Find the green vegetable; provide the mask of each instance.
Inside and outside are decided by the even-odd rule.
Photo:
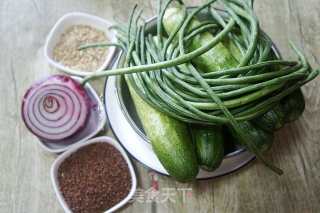
[[[278,104],[269,111],[260,117],[257,118],[253,120],[253,123],[262,129],[266,131],[272,132],[277,130],[283,127],[285,123],[285,118],[286,116],[280,104]]]
[[[303,95],[301,89],[298,89],[291,94],[286,97],[278,104],[273,108],[269,111],[260,117],[253,119],[253,123],[258,126],[262,129],[266,131],[271,131],[269,132],[275,131],[283,127],[285,123],[291,122],[296,120],[300,117],[303,112],[305,108],[305,103]]]
[[[191,130],[194,142],[196,146],[198,162],[204,170],[211,171],[219,167],[224,157],[224,142],[222,130],[221,126],[198,126],[192,125]]]
[[[125,58],[124,66],[113,70],[93,73],[84,79],[83,84],[92,78],[127,74],[126,78],[134,90],[144,101],[157,110],[184,122],[214,125],[229,125],[234,131],[240,141],[266,165],[278,174],[282,174],[281,170],[269,163],[262,155],[259,147],[252,137],[246,133],[240,122],[246,122],[264,114],[285,97],[294,91],[313,79],[319,74],[319,70],[313,70],[302,53],[293,44],[292,47],[299,57],[297,61],[276,60],[270,57],[272,43],[262,31],[253,10],[253,0],[223,0],[219,1],[227,13],[223,15],[211,6],[216,1],[212,0],[183,15],[183,21],[167,38],[162,32],[162,24],[166,9],[171,0],[159,5],[156,33],[149,31],[149,27],[140,17],[141,13],[134,8],[130,17],[128,25],[122,25],[117,28],[117,36]],[[209,57],[213,61],[205,60],[196,61],[202,55],[216,48],[221,50],[223,64],[231,68],[220,69],[215,58]],[[233,56],[240,61],[236,64],[232,63],[232,55],[227,54],[226,40],[230,38],[241,53],[241,57]],[[192,24],[201,10],[207,10],[211,16],[210,23]],[[212,39],[207,36],[203,36],[203,32],[215,32]],[[157,33],[157,43],[151,38]],[[194,44],[194,39],[201,39],[198,44]],[[189,46],[197,49],[190,51]],[[202,66],[211,67],[207,69]]]
[[[271,148],[274,138],[273,132],[268,132],[263,130],[258,127],[257,127],[250,122],[246,121],[247,122],[243,122],[239,123],[240,125],[241,130],[245,133],[247,138],[250,139],[261,152],[265,152]],[[233,132],[235,131],[232,131],[234,137],[236,142],[239,144],[246,146],[247,146],[247,144],[239,139],[238,135]]]
[[[283,110],[285,113],[285,122],[291,122],[297,120],[302,114],[305,108],[305,102],[303,94],[301,90],[302,89],[299,89],[297,90],[282,100],[281,102]]]
[[[205,53],[198,57],[192,60],[197,68],[205,72],[211,72],[219,70],[224,69],[235,67],[239,64],[222,42],[218,42],[215,46]],[[164,17],[162,22],[165,30],[169,35],[174,32],[175,29],[179,27],[180,23],[184,22],[184,15],[186,12],[185,6],[179,5],[178,6],[169,8],[165,11]],[[186,45],[188,50],[193,51],[210,43],[215,37],[209,32],[203,32],[193,37]],[[202,24],[195,18],[193,18],[190,23],[188,27],[189,30],[199,27]]]
[[[198,173],[198,165],[195,150],[191,140],[187,125],[156,110],[143,101],[132,88],[129,83],[129,90],[139,117],[146,133],[152,145],[152,147],[158,158],[164,167],[169,173],[173,177],[182,182],[189,181],[195,178]]]

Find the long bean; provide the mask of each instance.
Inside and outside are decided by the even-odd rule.
[[[118,46],[123,49],[118,68],[94,73],[83,79],[83,84],[92,79],[100,77],[119,75],[124,75],[126,79],[142,99],[155,108],[184,122],[217,125],[227,124],[231,126],[245,144],[249,150],[256,154],[258,158],[270,168],[279,174],[283,172],[264,159],[256,145],[252,143],[240,126],[239,122],[250,120],[265,113],[285,97],[301,86],[313,79],[319,74],[319,70],[312,70],[305,57],[293,44],[292,47],[298,56],[298,61],[287,61],[280,58],[272,47],[272,41],[261,30],[257,19],[253,11],[253,2],[249,0],[211,0],[199,7],[189,12],[185,11],[183,18],[171,34],[167,35],[163,32],[162,21],[166,10],[173,0],[159,1],[156,31],[155,35],[147,31],[147,24],[140,18],[141,12],[134,6],[127,26],[114,27],[118,32],[119,44],[93,44],[80,47],[82,49],[95,47]],[[192,61],[213,48],[218,44],[230,40],[240,53],[238,66],[229,69],[212,71],[204,73],[194,67]],[[214,38],[206,44],[197,49],[190,52],[187,50],[188,42],[205,32],[214,33]],[[210,9],[211,19],[196,26],[190,27],[192,21],[205,7]],[[211,5],[218,1],[224,6],[225,12],[218,11]]]

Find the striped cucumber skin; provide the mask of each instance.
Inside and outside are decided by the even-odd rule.
[[[292,122],[296,120],[301,116],[305,109],[305,102],[303,94],[301,90],[302,89],[299,89],[297,90],[282,100],[281,103],[283,110],[285,114],[285,122],[288,122],[286,123]]]
[[[196,58],[192,61],[196,67],[200,69],[203,72],[211,72],[234,67],[238,65],[237,61],[223,42],[221,42],[207,52],[200,56]],[[165,31],[169,34],[175,30],[184,19],[185,7],[181,5],[173,7],[167,9],[164,15],[163,24]],[[193,51],[209,43],[215,37],[211,33],[207,32],[203,32],[192,39],[186,46],[188,51]],[[200,22],[195,18],[193,18],[190,24],[189,29],[200,25]]]
[[[263,115],[257,118],[252,121],[253,123],[262,129],[269,132],[273,132],[283,127],[285,123],[285,113],[283,110],[282,106],[279,104],[278,103],[277,105]]]
[[[274,140],[274,136],[273,132],[268,132],[263,130],[257,126],[251,123],[251,122],[246,121],[244,122],[239,123],[242,130],[247,136],[247,137],[251,139],[251,140],[261,152],[265,152],[269,150],[270,149],[272,145]],[[235,143],[240,144],[242,143],[238,140],[238,137],[234,132],[232,129],[231,132],[235,141]]]
[[[212,171],[219,167],[224,157],[224,141],[223,134],[221,126],[203,127],[205,126],[193,126],[191,129],[193,140],[196,146],[198,162],[201,167],[202,168],[207,171]]]
[[[147,136],[151,142],[153,150],[164,167],[168,172],[172,176],[177,180],[183,182],[190,181],[196,178],[199,169],[195,149],[192,143],[188,128],[186,124],[166,115],[162,112],[156,110],[144,101],[134,90],[127,80],[128,87],[137,112]]]

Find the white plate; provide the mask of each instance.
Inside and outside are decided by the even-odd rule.
[[[103,143],[107,143],[115,147],[122,155],[127,163],[131,176],[132,183],[130,191],[126,197],[120,202],[108,210],[103,213],[110,213],[115,211],[123,206],[130,201],[130,200],[133,196],[136,190],[137,185],[137,181],[134,169],[129,158],[128,157],[126,153],[119,144],[113,139],[109,137],[103,136],[104,137],[99,137],[89,140],[84,143],[80,144],[78,144],[66,152],[60,155],[54,162],[51,168],[51,180],[57,197],[60,204],[63,208],[65,212],[71,212],[71,211],[66,203],[60,190],[59,187],[58,179],[57,178],[58,174],[58,170],[62,162],[72,154],[81,148],[88,145],[101,142]]]
[[[78,133],[71,137],[57,142],[48,140],[39,139],[38,142],[41,147],[45,150],[52,153],[60,153],[65,151],[76,144],[83,142],[93,137],[101,131],[106,124],[106,120],[107,120],[105,111],[104,106],[98,95],[89,83],[85,83],[85,88],[91,100],[94,105],[91,109],[89,118],[85,127]],[[78,82],[82,79],[79,77],[71,77]]]

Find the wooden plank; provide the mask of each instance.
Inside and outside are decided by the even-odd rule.
[[[0,65],[0,77],[1,81],[0,90],[0,135],[2,139],[0,146],[0,212],[62,212],[52,189],[49,174],[50,167],[56,156],[44,152],[35,142],[36,138],[28,132],[21,121],[20,112],[21,99],[26,89],[36,80],[56,71],[49,68],[43,56],[43,47],[46,35],[58,18],[67,12],[76,11],[88,12],[111,20],[126,21],[130,10],[136,2],[144,8],[145,16],[149,17],[155,13],[156,1],[110,0],[106,1],[90,0],[57,0],[53,1],[25,0],[14,1],[10,0],[1,0],[0,5]],[[302,89],[306,97],[306,110],[303,116],[296,122],[287,126],[277,133],[275,145],[268,157],[286,171],[281,178],[270,172],[261,163],[256,162],[236,173],[217,179],[186,184],[178,183],[167,177],[158,175],[154,176],[149,170],[139,163],[135,162],[141,191],[149,190],[156,178],[162,194],[169,188],[174,194],[174,202],[136,202],[125,207],[121,212],[298,212],[317,212],[320,208],[320,143],[319,139],[320,133],[320,99],[318,95],[320,86],[320,80],[310,83]],[[296,57],[287,44],[289,39],[293,40],[306,54],[312,66],[319,66],[320,47],[320,5],[318,0],[310,0],[306,3],[302,0],[270,0],[268,1],[256,1],[255,9],[260,19],[263,29],[270,35],[285,57],[292,58]],[[96,88],[101,95],[103,86],[103,79],[94,82]],[[182,190],[192,190],[183,201]],[[195,4],[202,2],[190,0],[186,3]],[[109,130],[108,135],[112,134]]]

